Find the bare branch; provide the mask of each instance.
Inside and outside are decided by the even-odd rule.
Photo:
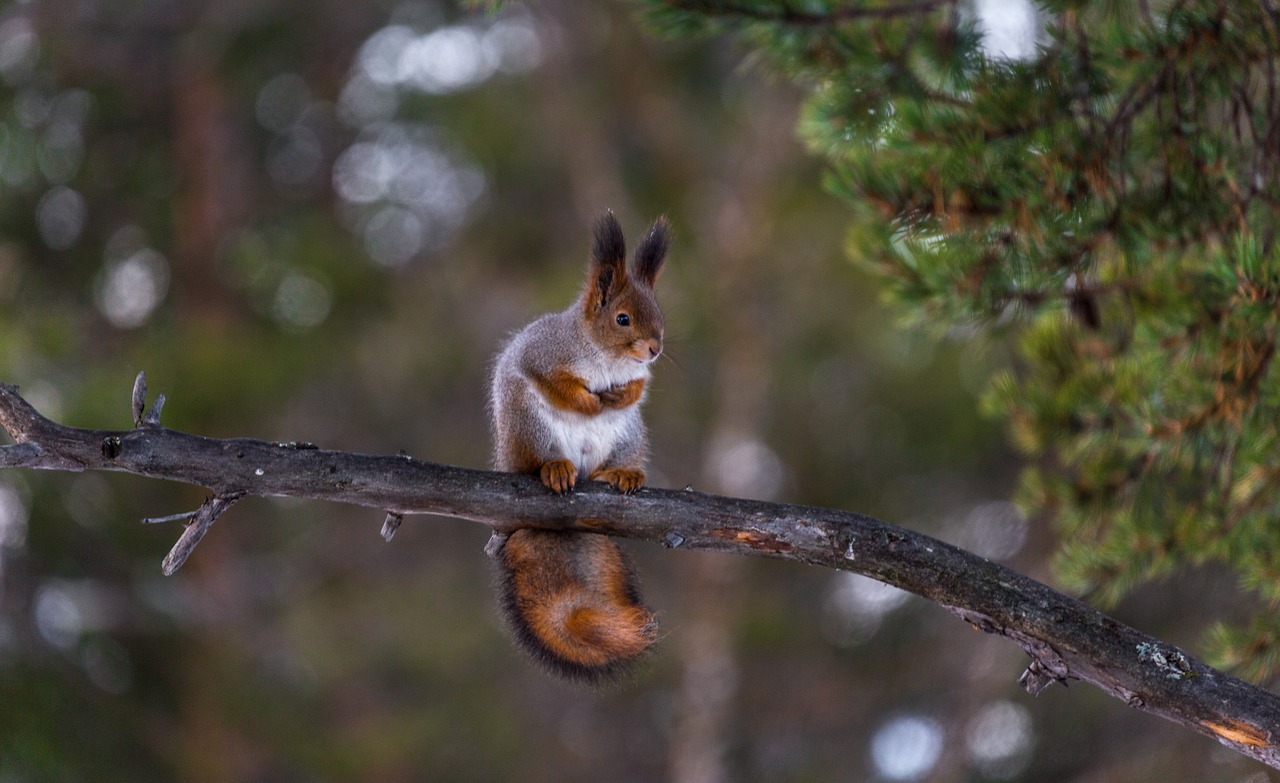
[[[146,413],[143,418],[141,426],[147,426],[156,427],[160,426],[160,415],[165,403],[166,399],[164,394],[159,394],[151,408]]]
[[[161,517],[148,517],[141,520],[142,524],[161,524],[173,522],[182,522],[188,525],[197,512],[197,510],[190,511]]]
[[[215,495],[195,512],[150,521],[192,521],[165,561],[166,574],[178,567],[218,517],[244,495],[287,496],[356,504],[388,512],[383,535],[403,515],[432,513],[467,519],[490,526],[498,537],[522,527],[580,530],[657,542],[666,547],[762,555],[859,573],[907,590],[936,603],[978,629],[1011,639],[1032,657],[1021,683],[1036,694],[1053,682],[1078,678],[1135,707],[1178,723],[1273,767],[1280,768],[1280,697],[1224,673],[1043,584],[945,542],[858,513],[723,497],[687,490],[646,489],[624,496],[597,482],[582,482],[578,491],[565,497],[550,494],[534,477],[433,464],[403,456],[377,456],[325,450],[308,443],[275,443],[252,439],[212,439],[152,426],[120,432],[65,427],[42,417],[9,385],[0,384],[0,424],[19,444],[0,448],[0,466],[60,470],[111,470],[208,487]]]
[[[0,467],[36,467],[42,456],[42,451],[36,443],[21,443],[0,447]]]
[[[380,533],[386,542],[390,542],[394,536],[395,532],[399,528],[403,521],[403,515],[389,511],[385,519]]]
[[[828,26],[850,21],[869,19],[884,19],[927,14],[949,4],[951,0],[918,0],[891,5],[852,5],[839,7],[822,13],[799,11],[782,2],[775,8],[769,9],[730,2],[717,2],[705,0],[667,0],[666,6],[714,17],[727,17],[752,21],[780,22],[789,25],[801,27]]]
[[[194,514],[189,524],[162,563],[162,572],[168,577],[182,566],[216,519],[242,497],[239,493],[226,497],[212,497],[206,500]]]
[[[157,427],[160,423],[160,415],[165,403],[165,396],[161,393],[150,410],[145,410],[145,404],[147,389],[145,371],[140,371],[136,377],[131,398],[131,406],[135,427]]]
[[[147,387],[145,371],[140,371],[136,376],[131,398],[131,406],[135,427],[141,427],[143,423]]]

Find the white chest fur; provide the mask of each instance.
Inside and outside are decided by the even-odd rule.
[[[607,460],[630,430],[635,428],[639,414],[636,406],[620,411],[607,411],[595,416],[588,416],[547,406],[544,410],[547,414],[546,421],[557,451],[576,466],[580,474],[588,475]]]
[[[641,426],[639,402],[623,409],[607,409],[596,415],[588,415],[552,406],[542,395],[534,392],[539,401],[538,413],[553,441],[554,449],[575,464],[580,474],[588,475],[608,460],[620,443],[636,437]],[[625,384],[636,379],[647,379],[650,374],[648,365],[629,361],[604,363],[584,362],[573,368],[575,373],[586,380],[589,390],[598,391]]]

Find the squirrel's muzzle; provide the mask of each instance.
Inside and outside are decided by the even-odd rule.
[[[642,357],[650,361],[654,360],[662,353],[662,343],[660,339],[656,338],[650,338],[643,341],[640,349]]]

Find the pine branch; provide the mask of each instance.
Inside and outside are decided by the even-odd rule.
[[[188,521],[186,530],[163,564],[167,574],[179,567],[218,516],[245,495],[300,497],[366,506],[388,512],[382,535],[389,539],[402,516],[429,513],[477,521],[501,533],[527,526],[581,530],[657,542],[666,547],[769,556],[863,574],[914,593],[936,603],[982,631],[1004,636],[1022,647],[1032,659],[1020,682],[1035,695],[1055,681],[1084,680],[1136,708],[1178,723],[1275,768],[1280,768],[1280,697],[1210,667],[1174,647],[1146,635],[1036,581],[949,544],[859,513],[648,488],[628,497],[601,484],[587,481],[570,497],[553,496],[533,477],[433,464],[403,456],[377,456],[325,450],[308,443],[277,443],[247,438],[213,439],[167,429],[159,423],[159,405],[145,411],[145,380],[140,376],[131,399],[135,429],[114,431],[73,428],[45,419],[9,385],[0,384],[0,424],[16,442],[0,448],[0,467],[64,471],[109,470],[203,486],[214,495],[197,511],[144,521]]]
[[[954,0],[919,0],[889,5],[852,5],[835,8],[825,13],[807,12],[794,9],[788,3],[780,3],[772,8],[732,2],[719,2],[715,0],[663,0],[668,8],[704,15],[708,17],[722,17],[759,22],[782,23],[786,25],[802,27],[820,27],[850,21],[868,19],[883,19],[932,13],[941,7],[954,5]]]

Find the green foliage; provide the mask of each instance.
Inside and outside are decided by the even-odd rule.
[[[1272,366],[1280,323],[1280,250],[1274,238],[1280,203],[1280,100],[1276,87],[1280,35],[1276,16],[1261,4],[1203,2],[1044,3],[1045,31],[1033,56],[1017,61],[988,54],[971,16],[955,3],[871,3],[680,0],[649,4],[651,23],[672,34],[729,32],[763,53],[776,68],[810,90],[798,127],[811,148],[829,160],[828,186],[852,205],[856,219],[850,253],[882,279],[886,293],[911,320],[945,330],[959,325],[1017,332],[1021,359],[992,383],[985,405],[1008,423],[1013,442],[1033,460],[1018,493],[1025,508],[1052,518],[1062,538],[1060,573],[1072,587],[1112,603],[1136,585],[1190,565],[1225,563],[1260,607],[1242,628],[1223,626],[1211,636],[1212,654],[1258,680],[1276,678],[1280,621],[1272,611],[1280,601],[1280,470],[1275,467],[1280,386]]]

